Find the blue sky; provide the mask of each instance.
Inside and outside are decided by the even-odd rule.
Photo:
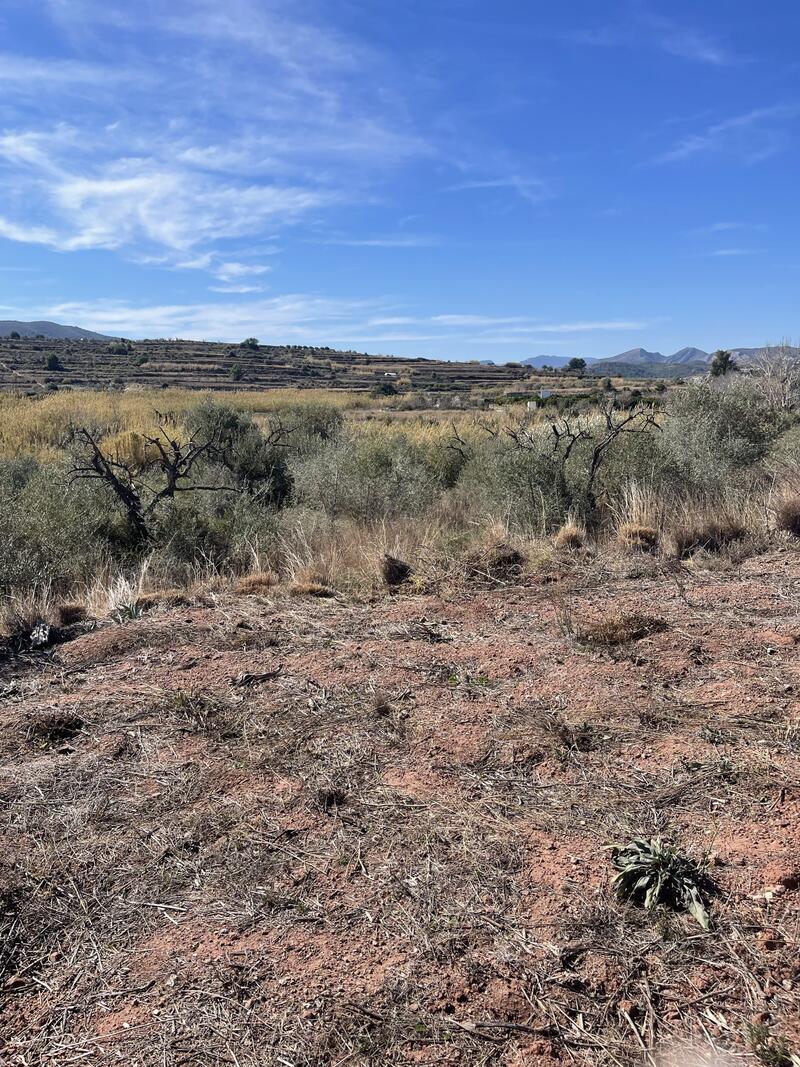
[[[800,175],[800,5],[794,0],[704,0],[591,0],[406,0],[398,4],[363,0],[4,0],[0,8],[0,318],[51,318],[114,334],[238,340],[252,334],[269,343],[318,343],[373,352],[507,360],[543,353],[603,356],[640,344],[667,352],[687,344],[707,348],[759,344],[796,334],[800,261],[797,188]]]

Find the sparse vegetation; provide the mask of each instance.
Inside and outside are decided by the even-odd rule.
[[[0,737],[4,785],[0,906],[3,1039],[31,1064],[95,1045],[154,1067],[175,1044],[241,1062],[356,1063],[539,1061],[628,1067],[683,1038],[781,1065],[796,1039],[796,859],[792,834],[796,748],[791,736],[794,647],[797,607],[787,592],[789,547],[777,559],[755,559],[723,575],[679,565],[686,592],[655,561],[618,556],[563,557],[540,575],[528,555],[521,578],[493,581],[482,575],[421,594],[417,576],[389,602],[377,586],[371,598],[289,596],[285,580],[258,573],[227,583],[211,572],[191,590],[146,591],[162,579],[154,565],[112,589],[84,591],[91,614],[146,600],[146,612],[117,626],[102,618],[68,643],[5,661]],[[304,519],[308,551],[295,539],[286,575],[322,584],[365,555],[377,582],[385,551],[400,560],[428,560],[416,521],[373,532]],[[669,624],[656,639],[608,654],[575,641],[554,623],[550,597],[566,581],[574,620],[657,611]],[[619,839],[618,860],[631,896],[615,902],[602,842]],[[705,868],[658,841],[685,842],[708,859],[719,893],[712,897],[701,878]],[[708,935],[682,915],[696,887],[714,923]],[[494,527],[483,548],[515,547]],[[643,847],[623,847],[636,827]],[[324,545],[328,566],[311,565]]]
[[[502,540],[495,540],[469,553],[466,559],[467,574],[472,578],[483,579],[494,582],[515,582],[521,579],[527,561],[525,555],[516,547]]]
[[[112,355],[120,355],[125,356],[133,354],[135,350],[133,345],[129,340],[120,339],[120,340],[109,342],[106,350]]]
[[[137,599],[120,605],[111,613],[111,618],[118,623],[122,623],[135,620],[141,617],[146,607]]]
[[[774,1035],[765,1023],[757,1023],[750,1026],[749,1031],[749,1043],[752,1050],[760,1062],[765,1067],[797,1067],[800,1062],[800,1057],[793,1055],[787,1039],[779,1035]]]
[[[424,570],[443,574],[456,563],[466,577],[518,582],[525,571],[524,556],[540,557],[544,539],[577,562],[613,546],[659,558],[672,555],[689,561],[710,554],[739,558],[769,541],[770,526],[791,531],[789,486],[795,484],[794,415],[764,399],[750,379],[741,375],[721,393],[701,383],[667,394],[664,410],[618,399],[568,415],[506,405],[493,411],[422,413],[361,407],[365,400],[318,393],[233,394],[222,403],[182,392],[155,394],[58,394],[39,400],[0,398],[0,533],[13,548],[0,560],[0,588],[11,594],[30,580],[49,582],[60,600],[71,598],[101,570],[127,575],[147,558],[166,586],[191,584],[198,573],[245,574],[254,566],[301,586],[290,558],[297,544],[312,571],[322,565],[326,540],[335,544],[347,529],[353,566],[327,568],[324,588],[376,588],[381,576],[376,537],[393,556],[386,530],[418,528],[412,540],[426,544]],[[519,555],[493,561],[485,554],[490,542],[510,544]],[[425,588],[419,558],[400,555],[417,575],[407,588]],[[783,505],[768,505],[778,471],[786,490]],[[356,564],[356,545],[365,547],[362,564]]]

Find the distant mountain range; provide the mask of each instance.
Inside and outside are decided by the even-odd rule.
[[[695,347],[684,347],[669,355],[637,347],[607,358],[586,357],[587,372],[593,375],[602,374],[621,374],[631,376],[638,374],[645,377],[673,377],[704,372],[712,358],[712,354]],[[572,357],[566,356],[538,355],[522,361],[524,365],[539,369],[546,366],[559,370],[567,365]],[[744,362],[762,353],[773,350],[766,347],[743,347],[729,349],[734,358]],[[800,349],[791,349],[795,358],[800,358]]]
[[[657,364],[682,365],[692,363],[707,363],[711,357],[709,353],[695,347],[685,347],[670,355],[649,351],[641,347],[637,347],[611,357],[602,358],[586,357],[586,362],[594,367],[600,364],[620,363],[630,365],[653,365]],[[545,366],[559,369],[567,365],[572,357],[553,355],[538,355],[522,361],[526,365],[539,369]]]
[[[28,338],[41,336],[49,340],[59,339],[76,340],[82,339],[99,340],[113,340],[113,338],[75,326],[63,325],[48,321],[39,321],[29,322],[9,320],[0,320],[0,337],[8,337],[13,333],[17,333],[22,337]]]
[[[560,369],[566,365],[572,357],[568,356],[552,355],[543,354],[526,359],[521,361],[522,365],[531,367],[536,369],[540,369],[546,366],[555,369]],[[587,363],[592,361],[587,357]]]
[[[588,374],[595,375],[611,375],[639,377],[674,377],[703,373],[712,357],[710,353],[695,347],[684,347],[669,355],[636,347],[607,358],[585,357]],[[32,321],[0,320],[0,338],[7,338],[14,332],[25,338],[43,337],[48,340],[77,340],[110,341],[119,339],[72,325],[65,325],[49,321]],[[545,367],[562,370],[574,356],[541,354],[520,361],[523,366],[538,369]],[[729,349],[734,357],[743,362],[769,349],[762,347],[741,347]],[[485,366],[495,365],[493,360],[485,359],[479,362]],[[800,349],[792,349],[794,356],[800,359]]]
[[[640,347],[636,347],[604,360],[596,361],[608,363],[645,364],[670,364],[707,363],[711,357],[708,352],[694,347],[685,347],[670,355],[649,351]]]

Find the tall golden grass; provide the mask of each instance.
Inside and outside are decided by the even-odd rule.
[[[126,433],[153,434],[164,419],[179,424],[188,411],[202,401],[207,394],[200,391],[177,389],[155,390],[132,389],[120,392],[107,392],[88,390],[62,390],[39,398],[0,393],[0,459],[31,455],[42,461],[59,459],[71,429],[80,426],[99,428],[102,436],[110,438]],[[229,392],[222,401],[238,410],[260,416],[294,407],[324,402],[343,411],[353,410],[377,403],[362,394],[313,389],[305,390],[286,389],[260,392]]]
[[[188,412],[210,394],[204,392],[180,389],[153,390],[129,389],[118,393],[87,390],[64,390],[40,397],[0,394],[0,460],[31,455],[43,463],[60,459],[73,428],[88,427],[97,432],[112,454],[131,459],[135,465],[146,462],[146,445],[134,437],[155,434],[164,420],[180,435],[182,422]],[[523,417],[523,405],[506,406],[502,411],[396,411],[386,402],[361,393],[319,389],[278,389],[260,392],[246,391],[225,393],[220,402],[252,415],[259,423],[272,414],[322,403],[354,416],[352,426],[358,432],[366,434],[389,427],[419,445],[443,445],[453,438],[454,430],[468,443],[486,435],[487,429],[496,430],[504,423]]]

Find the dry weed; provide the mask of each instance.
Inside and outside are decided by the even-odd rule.
[[[642,552],[653,552],[658,548],[659,540],[658,530],[651,526],[635,522],[625,522],[618,528],[617,537],[619,544],[625,548]]]
[[[411,577],[412,573],[412,569],[410,565],[404,561],[396,557],[386,553],[383,559],[381,569],[382,576],[385,584],[391,588],[395,588],[401,585]]]
[[[76,602],[65,602],[59,604],[56,609],[56,613],[59,626],[68,627],[84,621],[88,618],[88,614],[86,606],[82,603]]]
[[[672,530],[671,535],[675,554],[680,558],[685,558],[701,550],[712,553],[720,553],[746,538],[748,533],[747,528],[736,519],[724,517],[692,522],[688,521],[678,525]]]
[[[279,579],[273,572],[269,570],[248,575],[237,580],[234,587],[236,592],[242,595],[261,595],[267,593],[275,588],[279,583]]]
[[[526,557],[519,549],[505,541],[498,541],[471,552],[466,558],[467,574],[474,578],[482,578],[494,582],[516,582],[522,577],[526,562]]]
[[[144,593],[136,598],[135,607],[138,612],[146,612],[161,606],[173,607],[186,605],[190,603],[190,599],[185,591],[177,588],[171,588]]]
[[[579,623],[575,633],[579,641],[589,644],[612,646],[624,644],[667,630],[667,623],[659,617],[638,613],[621,613],[604,619]]]
[[[0,600],[0,635],[14,643],[29,644],[46,644],[47,640],[37,640],[36,634],[57,624],[58,614],[53,595],[49,585],[16,591]]]
[[[319,577],[312,575],[307,578],[292,582],[289,586],[289,592],[295,596],[308,596],[320,598],[332,598],[337,596],[337,590],[326,584]]]
[[[553,544],[556,549],[562,551],[579,551],[583,549],[586,543],[586,532],[584,528],[572,521],[568,521],[558,530],[554,537]]]

